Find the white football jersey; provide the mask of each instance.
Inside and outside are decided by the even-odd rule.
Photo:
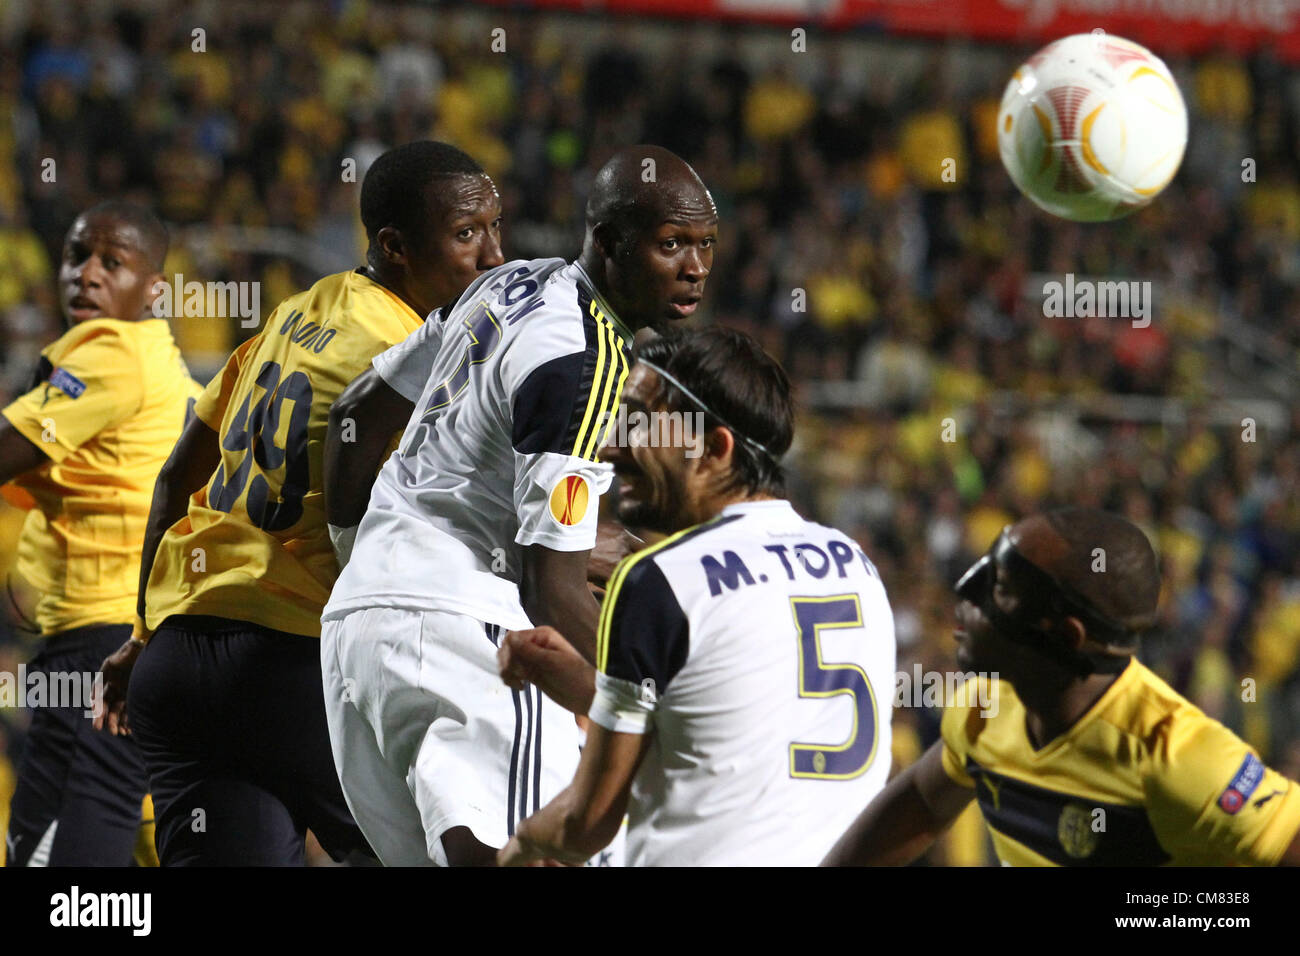
[[[373,366],[389,385],[416,404],[399,446],[380,471],[351,553],[322,616],[329,621],[361,608],[388,607],[455,612],[513,630],[532,626],[520,602],[521,546],[539,544],[557,551],[580,551],[594,547],[599,497],[612,481],[612,467],[595,460],[614,416],[630,363],[631,334],[599,296],[580,266],[560,259],[516,260],[481,275],[450,308],[435,313],[416,333],[374,359]]]
[[[613,732],[654,733],[650,748],[636,776],[628,812],[627,865],[816,865],[885,784],[889,773],[896,649],[892,614],[878,573],[856,543],[840,532],[802,519],[784,499],[732,504],[715,519],[674,536],[623,561],[611,579],[599,626],[597,690],[589,718]]]

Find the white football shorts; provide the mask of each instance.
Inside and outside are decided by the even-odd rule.
[[[513,692],[499,677],[496,652],[506,630],[456,613],[371,607],[322,624],[321,650],[325,700],[334,761],[349,808],[380,860],[387,866],[447,865],[440,835],[453,827],[466,826],[482,844],[503,847],[519,822],[551,800],[572,781],[579,756],[579,732],[573,716],[533,687]]]

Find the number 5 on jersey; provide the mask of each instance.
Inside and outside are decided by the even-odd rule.
[[[877,710],[874,692],[865,672],[853,663],[824,663],[821,652],[821,631],[833,628],[860,628],[863,624],[860,602],[856,593],[824,597],[796,597],[790,599],[799,643],[798,693],[801,698],[826,698],[846,694],[854,700],[854,716],[852,732],[846,742],[836,745],[796,742],[789,745],[791,777],[830,780],[850,779],[861,775],[871,765],[876,749]]]

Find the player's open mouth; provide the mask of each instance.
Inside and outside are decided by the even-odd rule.
[[[694,314],[699,304],[701,297],[695,296],[686,299],[678,300],[674,300],[671,304],[674,311],[683,318]]]
[[[89,298],[82,296],[74,296],[68,302],[67,311],[74,315],[83,316],[91,314],[103,314],[103,309],[99,305]]]

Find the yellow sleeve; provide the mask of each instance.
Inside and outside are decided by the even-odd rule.
[[[139,352],[133,339],[111,328],[99,327],[64,353],[45,381],[4,408],[3,413],[13,426],[57,464],[105,429],[115,426],[137,412],[143,399],[143,379]]]
[[[1173,722],[1162,753],[1156,754],[1155,769],[1146,784],[1150,817],[1163,846],[1181,845],[1200,857],[1209,856],[1225,864],[1275,865],[1300,831],[1300,786],[1267,767],[1247,745],[1226,728],[1198,712],[1181,711]]]
[[[976,783],[965,770],[965,765],[969,742],[967,732],[968,721],[973,708],[977,709],[979,704],[971,705],[955,703],[945,708],[941,722],[942,756],[942,765],[949,778],[965,787],[974,788]]]
[[[194,412],[199,419],[215,431],[220,431],[220,425],[243,366],[251,353],[261,341],[261,334],[259,333],[237,347],[222,370],[214,376],[195,403]]]

